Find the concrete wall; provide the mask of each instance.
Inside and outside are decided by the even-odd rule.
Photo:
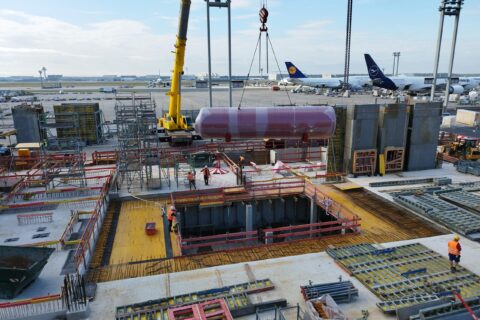
[[[344,158],[344,162],[347,168],[347,172],[351,172],[352,168],[352,164],[353,152],[358,150],[377,149],[377,140],[378,126],[379,108],[379,104],[371,104],[369,105],[352,105],[347,107],[347,111],[345,135]]]
[[[234,232],[245,231],[246,221],[246,205],[251,203],[253,211],[253,216],[252,227],[254,231],[260,228],[278,227],[299,224],[303,224],[310,223],[310,199],[302,197],[290,197],[286,198],[277,198],[269,200],[262,200],[250,202],[234,202],[229,206],[207,207],[190,206],[182,208],[178,208],[180,213],[179,218],[183,237],[198,235],[218,234],[229,232]],[[322,214],[319,214],[315,222],[322,220]],[[319,213],[323,211],[317,207]]]
[[[406,143],[408,119],[407,109],[407,105],[403,104],[389,104],[380,106],[380,109],[378,123],[378,135],[377,139],[378,143],[378,150],[379,154],[384,152],[385,147],[393,147],[400,148],[405,147]]]
[[[406,161],[406,167],[407,171],[434,169],[436,166],[436,152],[437,148],[439,131],[442,118],[442,103],[417,103],[410,107],[407,138]]]
[[[17,137],[17,143],[40,142],[42,139],[39,123],[38,116],[43,113],[43,107],[39,106],[33,106],[35,107],[20,105],[12,108],[12,115],[14,123],[14,126],[17,132],[16,139]]]

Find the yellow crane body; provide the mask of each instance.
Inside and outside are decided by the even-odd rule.
[[[165,129],[170,131],[181,130],[193,130],[193,125],[190,117],[186,117],[181,114],[181,96],[180,92],[181,80],[181,76],[183,72],[187,34],[189,15],[191,0],[181,0],[180,12],[178,30],[175,46],[175,58],[174,67],[172,73],[171,86],[170,91],[166,94],[170,96],[169,103],[168,113],[164,114],[160,120],[159,118],[159,125]]]

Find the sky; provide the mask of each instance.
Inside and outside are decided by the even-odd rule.
[[[74,76],[170,74],[173,64],[173,54],[180,0],[81,0],[0,0],[0,76],[24,75],[37,76],[40,68],[45,66],[48,73]],[[284,61],[291,61],[306,74],[343,73],[347,0],[236,0],[232,0],[232,55],[234,76],[248,74],[259,33],[258,11],[262,2],[267,1],[269,34],[279,65],[270,53],[269,73],[286,73]],[[351,73],[366,73],[363,53],[369,52],[386,72],[391,72],[394,51],[401,51],[399,73],[432,72],[438,28],[440,0],[353,0],[353,12],[351,58]],[[480,0],[466,0],[461,14],[455,58],[454,73],[480,73],[480,44],[478,33],[480,26]],[[207,44],[206,5],[204,0],[192,0],[185,63],[185,74],[201,74],[207,72]],[[212,73],[228,74],[227,47],[227,9],[211,8],[212,58]],[[445,21],[444,36],[439,71],[447,72],[454,18],[448,16]],[[251,74],[259,74],[258,56],[254,62]],[[267,67],[263,64],[264,74]]]

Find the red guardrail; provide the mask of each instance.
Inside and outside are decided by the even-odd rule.
[[[251,241],[258,241],[258,231],[250,231],[248,232],[244,232],[228,233],[209,236],[197,237],[187,238],[181,239],[181,249],[184,250],[212,246],[216,245],[220,245],[232,243],[239,243]],[[185,243],[190,243],[192,244],[183,244]],[[194,242],[200,242],[198,243],[193,243]]]

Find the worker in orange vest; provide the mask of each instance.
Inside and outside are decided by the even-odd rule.
[[[451,268],[451,272],[456,272],[456,268],[459,262],[460,262],[461,252],[462,248],[459,242],[460,238],[458,235],[455,235],[453,240],[449,241],[448,244],[448,251]]]
[[[176,216],[176,210],[175,206],[172,205],[169,209],[167,213],[167,217],[169,224],[169,231],[172,232],[173,232],[173,227],[172,229],[174,217]]]
[[[205,165],[205,167],[200,171],[203,172],[204,180],[206,186],[207,186],[209,181],[210,173],[209,169],[207,165]]]
[[[192,185],[196,191],[196,186],[195,175],[190,171],[189,170],[187,177],[187,178],[189,182],[189,189],[192,190]]]

